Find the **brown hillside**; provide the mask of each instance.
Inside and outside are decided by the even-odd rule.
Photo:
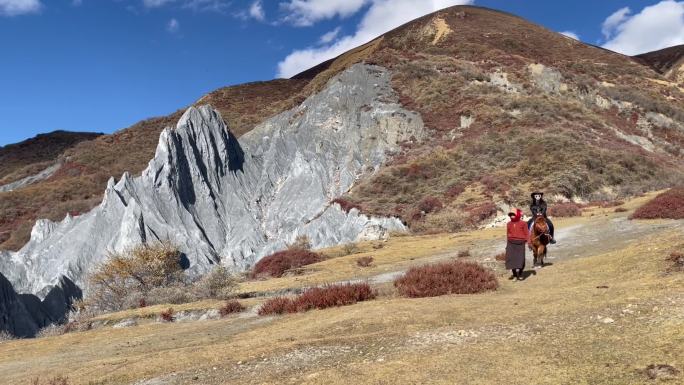
[[[684,64],[684,45],[680,45],[671,47],[634,56],[641,60],[646,64],[652,67],[660,73],[663,74],[667,73],[669,70],[682,64]]]
[[[365,178],[343,199],[369,213],[400,216],[418,232],[453,230],[475,225],[496,213],[496,203],[505,202],[522,205],[530,188],[544,189],[548,193],[593,200],[608,199],[674,184],[684,173],[684,91],[639,60],[579,42],[509,14],[477,7],[457,6],[420,18],[362,46],[289,79],[224,88],[197,101],[217,107],[237,135],[248,131],[257,123],[300,102],[305,97],[321,89],[331,77],[355,63],[364,62],[385,66],[393,72],[393,84],[403,105],[420,113],[432,134],[425,143],[408,145],[389,165],[372,176]],[[161,127],[174,124],[180,113],[144,121],[118,133],[80,144],[64,154],[68,162],[63,171],[48,181],[8,194],[0,194],[0,232],[12,237],[0,247],[17,248],[26,240],[32,221],[39,216],[59,220],[66,211],[83,211],[98,202],[108,176],[128,171],[139,174],[152,156]]]
[[[672,86],[678,87],[680,91],[684,90],[684,44],[647,53],[636,56],[637,59],[653,68],[670,81],[673,82]]]
[[[37,173],[51,165],[55,160],[59,154],[83,141],[94,139],[103,134],[78,132],[57,131],[50,133],[37,135],[36,137],[15,144],[11,144],[0,148],[0,186],[4,185]]]

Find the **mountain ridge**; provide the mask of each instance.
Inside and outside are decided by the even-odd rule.
[[[658,73],[629,57],[578,42],[511,15],[476,7],[458,6],[424,16],[314,68],[298,79],[253,83],[219,90],[197,101],[212,104],[230,120],[238,119],[235,137],[251,134],[254,142],[269,120],[290,116],[278,127],[289,127],[296,122],[304,131],[324,115],[333,129],[342,105],[317,117],[309,115],[305,101],[335,83],[331,80],[358,65],[378,65],[388,82],[381,90],[391,89],[397,100],[397,110],[413,111],[425,125],[423,141],[403,138],[391,156],[374,159],[371,167],[344,184],[352,190],[338,189],[322,195],[319,204],[330,204],[335,199],[350,200],[364,215],[399,218],[414,231],[426,233],[477,226],[513,205],[523,205],[529,189],[544,189],[559,200],[578,199],[609,200],[681,181],[683,173],[684,114],[681,108],[684,92],[653,80],[663,79]],[[180,111],[168,116],[148,120],[115,134],[83,143],[63,153],[64,165],[48,180],[0,195],[0,203],[26,214],[9,222],[5,213],[2,223],[13,228],[14,245],[21,248],[34,218],[61,219],[65,212],[78,216],[101,204],[102,178],[126,172],[125,182],[141,172],[152,157],[162,125],[169,126],[181,117]],[[35,206],[50,200],[61,202],[44,215]],[[314,150],[310,165],[325,163],[325,155]],[[410,115],[402,112],[386,122],[390,128]],[[374,110],[365,105],[354,107],[359,116]],[[377,85],[362,83],[361,96]],[[386,131],[372,140],[388,140]],[[301,148],[310,148],[313,143],[297,142]],[[262,127],[261,131],[253,134],[253,126]],[[290,208],[282,204],[276,213]],[[546,172],[537,172],[541,164]],[[51,195],[43,196],[47,188]]]

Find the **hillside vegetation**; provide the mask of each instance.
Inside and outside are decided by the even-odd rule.
[[[643,58],[631,58],[573,40],[512,15],[483,8],[464,6],[451,8],[417,19],[379,38],[290,79],[228,87],[209,94],[198,101],[216,106],[238,137],[272,115],[296,105],[306,97],[321,89],[331,77],[359,61],[381,65],[393,71],[392,84],[404,106],[420,113],[431,135],[422,143],[407,144],[388,166],[361,178],[354,189],[343,197],[330,197],[367,213],[400,216],[415,232],[426,233],[469,228],[489,219],[505,204],[522,205],[530,189],[543,189],[549,198],[607,201],[681,183],[684,169],[684,91],[662,72],[661,65]],[[125,172],[140,173],[152,156],[160,129],[177,121],[179,113],[144,121],[120,132],[82,143],[63,154],[66,164],[53,178],[11,193],[0,193],[0,223],[5,224],[5,240],[0,247],[16,249],[26,241],[35,218],[61,219],[66,212],[81,213],[98,203],[107,179]]]

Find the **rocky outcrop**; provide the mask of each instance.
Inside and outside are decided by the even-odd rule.
[[[0,186],[0,192],[7,192],[22,188],[40,181],[47,179],[53,175],[58,171],[62,164],[57,163],[45,169],[34,175],[29,176],[14,182],[4,185]]]
[[[8,280],[0,273],[0,331],[6,331],[13,335],[20,337],[30,337],[34,336],[39,327],[29,312],[24,305]]]
[[[82,288],[87,272],[111,252],[122,251],[135,244],[169,239],[179,246],[189,261],[189,274],[201,274],[217,263],[239,270],[247,268],[264,255],[285,247],[299,235],[307,235],[315,248],[363,239],[371,239],[391,231],[404,230],[402,223],[394,218],[374,218],[363,215],[354,209],[347,213],[330,201],[350,190],[358,176],[378,169],[402,141],[420,139],[424,134],[421,116],[402,108],[390,86],[390,74],[381,67],[357,64],[332,79],[323,91],[310,97],[296,108],[271,118],[238,140],[228,130],[220,115],[209,106],[188,109],[174,128],[167,128],[161,134],[155,156],[141,176],[136,179],[125,173],[119,181],[110,180],[102,203],[90,212],[77,217],[67,216],[60,224],[41,219],[34,226],[29,243],[18,252],[0,256],[0,267],[19,292],[36,293],[47,300],[51,289],[65,276]]]
[[[38,297],[32,294],[17,294],[10,283],[4,275],[0,274],[0,331],[6,331],[18,337],[33,337],[37,331],[46,326],[56,323],[63,323],[67,321],[68,315],[74,300],[82,298],[81,291],[67,278],[62,276],[57,285],[50,290],[45,299],[41,301]]]

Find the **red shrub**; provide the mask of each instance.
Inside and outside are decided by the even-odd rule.
[[[361,211],[361,206],[358,204],[350,201],[343,198],[337,198],[332,201],[332,203],[336,203],[340,205],[341,209],[347,213],[348,213],[352,210],[351,209],[355,208],[360,211]]]
[[[434,197],[424,197],[418,204],[418,209],[426,213],[430,213],[439,211],[443,208],[443,204],[438,198]]]
[[[429,170],[426,166],[419,164],[414,163],[400,168],[400,174],[408,179],[408,180],[413,181],[421,179],[431,179],[434,175],[433,171]]]
[[[627,212],[628,210],[624,207],[618,207],[616,208],[615,208],[614,212],[617,213]]]
[[[168,308],[160,313],[161,319],[165,322],[171,322],[175,321],[174,313],[174,309],[172,308]]]
[[[405,275],[395,280],[394,285],[401,295],[408,297],[429,297],[450,294],[469,294],[478,293],[490,290],[494,290],[499,286],[494,273],[478,264],[470,262],[453,261],[411,268]]]
[[[510,189],[510,185],[503,180],[499,177],[491,175],[486,175],[480,178],[480,182],[485,188],[485,192],[493,192],[504,193]]]
[[[140,298],[139,301],[138,306],[139,308],[143,308],[147,306],[147,304],[145,298]]]
[[[347,284],[331,285],[323,287],[310,289],[305,292],[295,299],[295,303],[297,311],[304,311],[316,308],[321,309],[340,306],[350,305],[359,302],[374,299],[376,294],[368,283],[357,283],[355,284]]]
[[[364,256],[366,257],[361,257],[356,260],[356,264],[360,267],[370,267],[374,260],[374,258],[369,256]]]
[[[321,309],[349,305],[368,300],[374,299],[376,295],[375,291],[366,283],[356,283],[354,284],[345,284],[331,285],[309,289],[297,297],[291,299],[289,298],[279,297],[266,301],[259,310],[259,315],[281,314],[307,311],[313,309]]]
[[[319,262],[323,259],[320,254],[306,250],[298,249],[291,249],[278,252],[263,258],[255,265],[251,273],[251,278],[270,277],[280,277],[288,270]]]
[[[548,209],[548,215],[555,217],[572,217],[581,216],[581,209],[578,205],[574,203],[569,202],[567,203],[562,203],[556,204],[552,206]]]
[[[675,219],[684,219],[684,187],[679,187],[677,188],[673,188],[665,192],[660,194],[653,199],[637,209],[630,217],[630,219],[656,219],[660,218]]]
[[[465,189],[462,185],[458,184],[454,184],[447,188],[445,195],[446,196],[450,198],[455,198],[461,194],[465,191]]]
[[[221,317],[224,317],[230,314],[237,313],[239,313],[245,310],[245,308],[239,301],[232,299],[234,300],[228,300],[219,310]]]
[[[266,301],[259,309],[258,314],[262,316],[267,315],[280,314],[291,313],[295,312],[294,303],[292,299],[284,297],[276,297]]]
[[[479,223],[497,214],[497,207],[492,201],[488,201],[478,204],[467,206],[465,209],[469,216],[468,220],[470,225],[474,225]]]
[[[667,261],[671,262],[672,266],[667,270],[670,271],[684,271],[684,253],[676,251],[671,253],[667,259]]]

